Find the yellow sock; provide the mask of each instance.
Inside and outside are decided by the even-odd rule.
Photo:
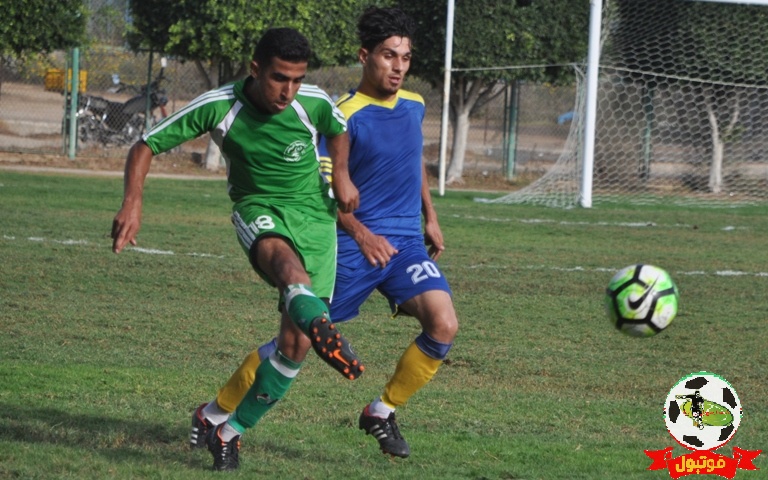
[[[399,360],[394,374],[386,385],[381,399],[388,406],[395,408],[405,404],[409,398],[430,381],[443,361],[431,358],[421,351],[415,342],[408,347]]]
[[[260,359],[258,350],[253,350],[243,361],[227,382],[219,391],[216,400],[219,407],[226,412],[233,413],[254,382],[256,371],[260,364]]]

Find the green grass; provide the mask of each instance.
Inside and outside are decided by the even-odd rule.
[[[647,471],[650,461],[643,452],[675,445],[662,420],[663,403],[671,387],[687,373],[705,370],[723,375],[736,389],[745,413],[735,438],[719,452],[730,455],[732,446],[757,450],[768,446],[767,384],[768,289],[768,217],[764,206],[721,209],[621,206],[566,210],[476,203],[472,193],[451,192],[435,201],[448,247],[440,263],[452,285],[461,326],[455,346],[435,379],[397,413],[401,429],[411,445],[412,457],[402,460],[381,455],[374,440],[357,429],[358,411],[380,392],[401,352],[419,331],[410,318],[388,319],[386,304],[379,295],[367,301],[359,318],[341,327],[368,366],[365,376],[354,382],[346,381],[316,358],[309,358],[288,396],[244,438],[241,469],[226,478],[347,479],[669,479],[666,471]],[[122,179],[0,173],[0,478],[160,478],[167,479],[216,478],[208,452],[187,450],[188,423],[194,406],[210,399],[247,352],[277,332],[276,296],[251,270],[234,237],[223,181],[148,180],[139,248],[111,254],[109,231],[122,197]],[[625,337],[610,326],[602,306],[603,290],[615,270],[636,262],[653,263],[669,271],[682,292],[679,316],[667,331],[648,340]],[[737,478],[760,478],[768,465],[763,454],[754,462],[762,471],[739,471]]]

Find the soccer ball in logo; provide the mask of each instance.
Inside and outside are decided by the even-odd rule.
[[[732,438],[740,424],[742,416],[742,408],[737,394],[733,388],[724,378],[709,372],[697,372],[684,377],[672,388],[665,402],[664,413],[665,422],[670,433],[682,446],[691,450],[713,450],[721,447]]]
[[[674,319],[678,310],[679,293],[675,284],[667,272],[655,266],[638,264],[626,267],[616,273],[610,281],[606,290],[605,303],[608,316],[617,329],[631,336],[642,337],[652,336],[666,328]]]

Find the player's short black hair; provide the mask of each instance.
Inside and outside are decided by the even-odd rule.
[[[393,36],[406,37],[413,41],[413,36],[415,29],[415,22],[406,14],[398,8],[383,8],[372,6],[367,8],[359,18],[357,26],[357,33],[362,47],[369,51],[373,51],[376,47],[387,39]]]
[[[271,64],[273,58],[277,57],[284,61],[295,62],[308,62],[312,54],[309,42],[306,37],[296,30],[291,28],[282,27],[280,28],[271,28],[266,31],[256,45],[253,55],[253,60],[261,66],[265,67]]]

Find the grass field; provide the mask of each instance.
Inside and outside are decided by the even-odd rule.
[[[667,471],[646,471],[651,460],[642,452],[676,445],[663,423],[663,403],[672,386],[683,376],[703,369],[724,376],[736,390],[745,413],[734,439],[717,452],[731,456],[733,446],[751,450],[768,448],[768,357],[766,346],[768,335],[768,217],[765,206],[728,209],[621,206],[565,210],[539,207],[479,204],[472,199],[478,194],[451,192],[435,201],[448,247],[440,263],[452,285],[461,326],[455,346],[436,378],[397,413],[401,429],[411,446],[412,456],[404,460],[381,455],[374,440],[357,429],[358,413],[381,389],[403,349],[419,332],[414,320],[388,318],[385,301],[371,297],[359,318],[341,327],[369,368],[360,380],[347,382],[316,358],[309,358],[288,396],[244,438],[241,469],[226,478],[270,479],[669,479]],[[207,451],[189,451],[187,439],[191,410],[210,399],[247,352],[276,333],[275,296],[251,271],[235,240],[228,216],[230,207],[222,181],[148,180],[140,245],[114,256],[108,232],[122,197],[122,179],[0,172],[0,478],[46,479],[215,478]],[[609,325],[602,306],[605,285],[617,269],[637,262],[657,264],[671,273],[681,292],[680,314],[668,330],[650,339],[627,338]],[[754,462],[761,471],[738,471],[737,479],[766,478],[765,453]],[[677,445],[674,456],[687,452]]]

